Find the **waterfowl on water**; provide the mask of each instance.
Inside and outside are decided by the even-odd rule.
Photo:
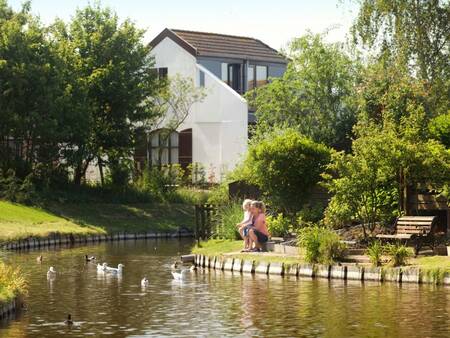
[[[174,270],[178,269],[179,266],[182,265],[182,262],[177,261],[175,262],[171,265],[171,269]]]
[[[41,263],[43,260],[43,256],[41,255],[39,255],[36,259],[38,263]]]
[[[191,271],[196,271],[197,269],[198,268],[194,265],[191,265],[189,269]]]
[[[148,281],[147,277],[144,277],[141,281],[141,286],[143,287],[147,287],[149,284],[149,279]]]
[[[121,274],[124,266],[123,264],[118,264],[118,267],[116,268],[106,266],[106,272],[115,273],[117,273]]]
[[[104,262],[102,265],[98,264],[97,265],[97,270],[98,272],[102,272],[106,271],[107,267],[107,263]]]
[[[88,262],[96,260],[96,257],[95,256],[91,256],[85,255],[85,259],[87,263]]]
[[[52,267],[50,267],[47,273],[47,278],[51,278],[56,276],[56,270]]]
[[[183,280],[185,277],[185,275],[188,270],[181,270],[180,272],[172,271],[172,275],[175,280]]]
[[[71,318],[71,314],[69,314],[68,313],[67,318],[64,322],[65,324],[70,326],[74,324],[74,323]]]

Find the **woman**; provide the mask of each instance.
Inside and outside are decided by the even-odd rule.
[[[249,231],[249,235],[250,239],[254,244],[254,248],[250,251],[254,251],[256,252],[261,251],[262,244],[267,242],[269,237],[269,233],[267,227],[265,215],[265,206],[263,202],[259,201],[253,201],[251,204],[251,211],[253,218],[253,222],[254,226]]]

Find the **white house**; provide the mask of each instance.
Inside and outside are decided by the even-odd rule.
[[[193,162],[202,163],[208,174],[214,173],[216,182],[220,180],[223,174],[234,168],[246,151],[248,136],[248,124],[254,122],[254,116],[242,94],[252,88],[266,84],[269,78],[281,76],[286,69],[286,59],[275,50],[256,39],[244,37],[170,29],[165,29],[151,41],[152,52],[159,75],[171,77],[175,75],[192,78],[196,86],[205,87],[206,97],[202,102],[194,104],[189,115],[177,132],[173,134],[167,144],[162,145],[157,131],[153,132],[148,142],[146,154],[137,152],[136,161],[142,163],[149,158],[156,162],[162,152],[162,163],[180,163],[183,167]]]

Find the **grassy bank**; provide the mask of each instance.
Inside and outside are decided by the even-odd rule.
[[[27,291],[27,285],[22,273],[19,268],[14,268],[10,266],[6,265],[2,262],[0,262],[0,304],[5,303],[11,300],[15,297],[21,295],[25,295]]]
[[[172,231],[181,226],[192,228],[194,224],[193,206],[183,204],[127,204],[105,203],[50,203],[44,209],[16,204],[0,200],[0,241],[15,240],[32,236],[44,237],[55,232],[63,234],[71,233],[78,234],[93,234],[112,233],[125,231],[130,232],[159,231]]]
[[[240,253],[242,246],[242,241],[238,240],[234,241],[230,240],[224,240],[212,239],[205,242],[201,242],[200,246],[196,245],[193,249],[191,253],[209,256],[226,256],[241,259],[270,262],[283,262],[287,264],[306,263],[302,255],[295,256],[269,253],[258,253],[254,254],[244,253]],[[412,258],[408,260],[406,267],[411,268],[420,268],[423,274],[433,276],[433,278],[441,278],[446,273],[450,273],[450,256],[426,256],[422,257]],[[392,267],[389,265],[385,265],[385,267]],[[369,265],[367,262],[362,265]]]

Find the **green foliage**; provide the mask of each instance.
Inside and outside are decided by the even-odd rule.
[[[272,215],[267,216],[266,220],[269,232],[272,236],[277,237],[283,237],[287,236],[292,228],[292,224],[291,220],[286,217],[281,213],[280,213],[276,216],[270,216]]]
[[[428,126],[429,127],[429,131],[432,137],[443,144],[446,148],[450,149],[450,113],[446,113],[448,114],[443,114],[438,116],[431,120]]]
[[[310,227],[307,227],[300,229],[298,237],[299,244],[305,251],[305,260],[310,263],[316,263],[331,264],[337,260],[342,259],[345,253],[346,245],[340,241],[339,237],[335,232],[325,227],[314,226]]]
[[[387,244],[384,249],[384,251],[389,257],[390,255],[390,263],[394,266],[402,266],[406,265],[407,261],[408,258],[412,256],[411,250],[407,247],[405,245],[397,244]]]
[[[229,204],[221,206],[218,211],[215,227],[214,233],[213,235],[215,238],[233,240],[240,238],[236,225],[242,221],[243,216],[243,212],[242,207],[240,203],[234,202],[229,203]]]
[[[226,182],[221,183],[221,184],[213,186],[209,191],[208,202],[209,204],[218,205],[224,205],[230,202],[229,198],[228,183]]]
[[[358,127],[359,138],[354,141],[352,146],[353,154],[333,153],[332,161],[324,175],[325,185],[333,195],[325,217],[328,224],[334,225],[355,220],[361,223],[372,232],[376,221],[388,222],[402,211],[406,210],[406,202],[408,198],[408,187],[420,185],[438,190],[443,189],[450,176],[450,154],[443,145],[435,141],[421,138],[425,119],[423,111],[419,109],[411,111],[409,117],[402,117],[399,124],[393,121],[387,111],[383,119],[383,124],[379,125],[374,122],[363,122]]]
[[[377,267],[381,265],[381,258],[383,254],[384,250],[384,248],[381,242],[377,240],[375,241],[374,241],[368,246],[367,251],[367,255],[369,259],[372,264],[373,265]]]
[[[31,174],[22,180],[16,176],[14,171],[10,168],[4,175],[0,169],[0,199],[8,200],[13,202],[29,204],[29,203],[36,202],[37,198],[36,191],[34,184],[33,185]]]
[[[273,79],[269,84],[246,94],[249,104],[256,109],[256,115],[258,119],[257,131],[264,133],[274,127],[288,127],[296,129],[316,142],[343,149],[349,149],[352,127],[356,120],[356,108],[354,100],[356,85],[358,81],[359,62],[353,59],[346,54],[341,44],[324,42],[323,36],[316,34],[309,33],[290,42],[288,56],[291,60],[284,75],[280,78]]]
[[[272,207],[283,211],[287,214],[300,210],[309,197],[311,188],[319,181],[321,173],[329,160],[329,151],[327,147],[316,143],[301,135],[298,131],[291,129],[277,130],[267,134],[263,139],[255,140],[249,147],[247,157],[244,164],[251,176],[247,179],[253,184],[257,185],[264,194]]]
[[[324,215],[324,211],[325,207],[320,204],[311,205],[309,204],[305,204],[302,209],[298,212],[297,216],[297,221],[299,228],[303,227],[312,226],[312,225],[321,223],[323,219]]]
[[[20,268],[7,265],[0,261],[0,303],[8,301],[12,299],[17,296],[25,296],[28,292],[28,284]]]

